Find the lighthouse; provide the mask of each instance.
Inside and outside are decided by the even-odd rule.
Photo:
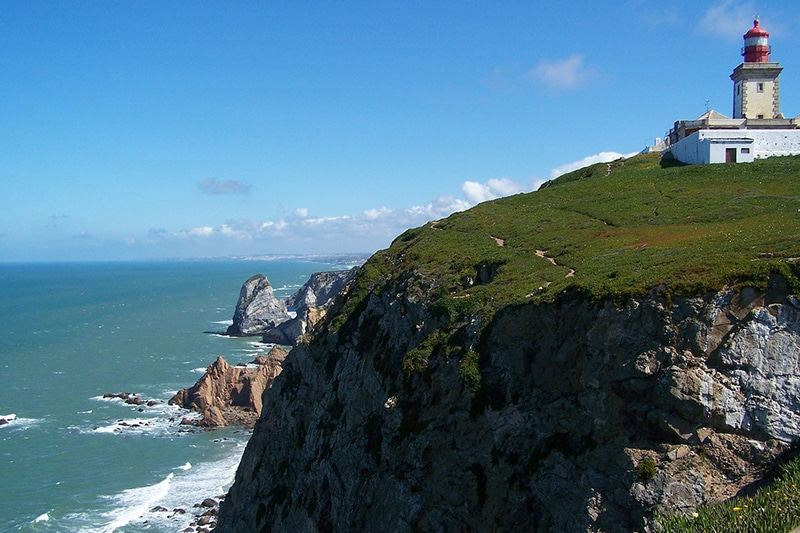
[[[780,111],[779,84],[778,76],[783,69],[779,63],[770,62],[771,48],[769,44],[769,32],[760,26],[760,21],[756,19],[753,26],[744,36],[744,46],[742,50],[744,62],[734,69],[730,77],[734,84],[733,111],[733,119],[769,119],[782,118]]]
[[[771,61],[770,34],[760,26],[760,21],[756,18],[751,29],[744,34],[744,45],[742,49],[743,63],[736,67],[730,77],[734,84],[733,107],[733,118],[729,118],[712,109],[694,120],[677,120],[668,135],[669,143],[668,150],[672,157],[686,164],[732,163],[752,162],[762,158],[800,154],[800,116],[787,119],[780,113],[779,84],[778,78],[783,68],[780,64]]]

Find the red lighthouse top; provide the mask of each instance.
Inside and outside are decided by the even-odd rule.
[[[771,49],[768,43],[769,33],[759,26],[759,20],[755,19],[753,27],[744,36],[744,47],[742,53],[745,62],[753,62],[764,63],[769,62],[769,57]]]

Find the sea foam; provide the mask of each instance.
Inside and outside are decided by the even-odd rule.
[[[16,414],[9,414],[5,415],[0,415],[0,420],[6,421],[0,425],[0,430],[5,429],[25,429],[36,424],[40,421],[39,419],[18,417]]]
[[[187,462],[168,473],[164,479],[152,485],[128,489],[113,495],[102,497],[101,506],[112,509],[100,512],[92,511],[64,516],[64,524],[73,524],[80,530],[95,533],[112,533],[120,528],[135,529],[140,524],[161,531],[181,531],[197,520],[197,516],[201,511],[193,506],[208,497],[216,498],[227,491],[234,479],[235,473],[245,447],[245,442],[227,441],[227,445],[232,445],[228,453],[223,458],[194,466]]]

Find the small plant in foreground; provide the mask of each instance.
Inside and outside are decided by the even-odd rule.
[[[700,507],[693,513],[688,515],[676,514],[657,518],[663,531],[671,533],[684,532],[723,532],[787,533],[800,525],[800,459],[796,459],[783,468],[782,475],[773,483],[759,490],[753,496],[736,498],[723,502]]]

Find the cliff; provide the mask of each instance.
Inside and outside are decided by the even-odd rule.
[[[217,531],[451,530],[652,531],[655,513],[691,509],[706,502],[728,498],[763,476],[796,443],[800,430],[800,303],[793,295],[798,291],[800,158],[721,168],[661,168],[652,155],[616,163],[610,177],[600,166],[576,171],[535,193],[498,200],[406,232],[362,266],[314,331],[287,356],[282,374],[264,395],[264,407],[221,512]]]

